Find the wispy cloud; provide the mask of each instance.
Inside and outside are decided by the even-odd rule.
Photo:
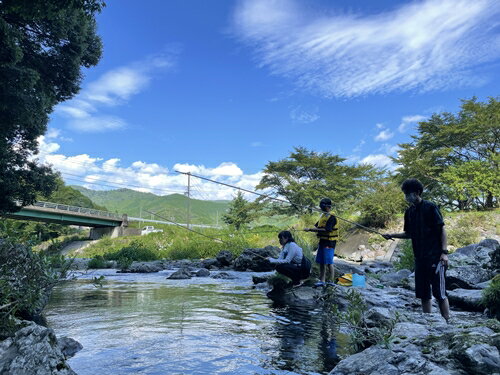
[[[155,73],[173,67],[177,56],[173,53],[168,55],[158,55],[128,66],[119,67],[105,73],[101,77],[87,85],[77,97],[61,105],[56,108],[57,113],[62,115],[69,119],[68,126],[75,130],[83,132],[101,132],[123,128],[127,125],[126,121],[119,117],[103,113],[108,108],[125,104],[135,95],[142,91],[147,87]]]
[[[404,116],[401,121],[400,125],[398,127],[398,131],[402,133],[406,131],[410,125],[415,124],[426,119],[427,118],[426,116],[418,115],[414,115],[410,116]]]
[[[362,164],[371,164],[377,167],[392,169],[394,169],[394,165],[390,157],[384,154],[372,154],[363,158],[360,162]]]
[[[250,146],[253,147],[261,147],[265,144],[263,142],[257,141],[253,141],[255,142],[251,142]]]
[[[290,118],[293,122],[297,123],[308,124],[317,121],[320,117],[318,113],[318,107],[312,108],[304,108],[300,105],[292,108],[290,112]]]
[[[350,97],[369,94],[411,90],[422,91],[444,89],[454,86],[476,85],[484,79],[473,75],[472,69],[480,64],[491,61],[499,56],[498,17],[500,13],[500,6],[496,0],[445,0],[439,1],[429,0],[407,3],[394,10],[376,15],[339,14],[335,15],[313,14],[307,8],[292,0],[247,0],[240,3],[234,14],[234,34],[254,48],[259,66],[268,68],[273,74],[292,79],[299,87],[326,97]]]
[[[82,185],[90,189],[103,190],[125,188],[162,195],[177,193],[183,194],[187,188],[187,176],[174,171],[188,172],[249,190],[254,190],[262,177],[262,173],[245,174],[239,166],[232,162],[225,162],[213,167],[207,167],[203,165],[197,165],[178,163],[171,168],[154,163],[149,163],[138,160],[127,166],[122,166],[122,161],[118,158],[105,159],[84,154],[69,156],[59,153],[60,145],[52,140],[42,136],[38,138],[40,153],[36,156],[40,162],[52,165],[55,170],[61,172],[63,178],[70,184]],[[191,197],[204,200],[231,199],[235,196],[236,189],[219,185],[192,177],[191,182]],[[255,199],[255,196],[246,194],[247,199]]]
[[[381,141],[385,141],[393,137],[394,135],[394,133],[387,129],[385,129],[381,131],[375,136],[374,140],[378,142]]]

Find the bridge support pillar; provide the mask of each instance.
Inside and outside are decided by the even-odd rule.
[[[124,227],[120,226],[121,227],[103,227],[91,228],[90,233],[90,239],[94,240],[99,239],[104,236],[109,236],[112,238],[131,235],[140,235],[140,229]]]

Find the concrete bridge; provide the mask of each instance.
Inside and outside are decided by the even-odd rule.
[[[111,212],[56,203],[39,201],[31,205],[23,207],[19,211],[4,215],[5,217],[13,219],[37,221],[67,225],[91,227],[90,238],[95,239],[102,237],[104,235],[109,235],[113,237],[128,235],[140,234],[140,230],[133,228],[128,228],[128,219],[126,214],[121,215],[116,213]]]

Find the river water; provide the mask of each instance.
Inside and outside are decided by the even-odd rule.
[[[338,360],[337,343],[327,322],[319,310],[276,306],[266,296],[264,291],[252,287],[251,273],[231,272],[237,278],[233,280],[206,278],[195,278],[188,280],[166,280],[171,271],[147,274],[122,274],[112,270],[99,270],[63,284],[55,288],[45,312],[49,327],[53,328],[58,336],[69,336],[80,342],[84,348],[69,360],[69,364],[79,375],[110,374],[288,374],[324,374],[329,372]],[[100,275],[106,276],[102,289],[93,285],[89,280]]]

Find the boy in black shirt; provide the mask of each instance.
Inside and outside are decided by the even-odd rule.
[[[415,260],[415,277],[416,297],[421,299],[423,312],[431,313],[431,292],[438,302],[441,314],[448,323],[449,317],[449,305],[445,288],[445,273],[448,263],[447,239],[442,216],[437,206],[433,203],[422,199],[423,186],[418,179],[407,179],[403,183],[401,188],[410,207],[405,211],[404,222],[404,233],[384,234],[385,239],[400,238],[411,238]]]

